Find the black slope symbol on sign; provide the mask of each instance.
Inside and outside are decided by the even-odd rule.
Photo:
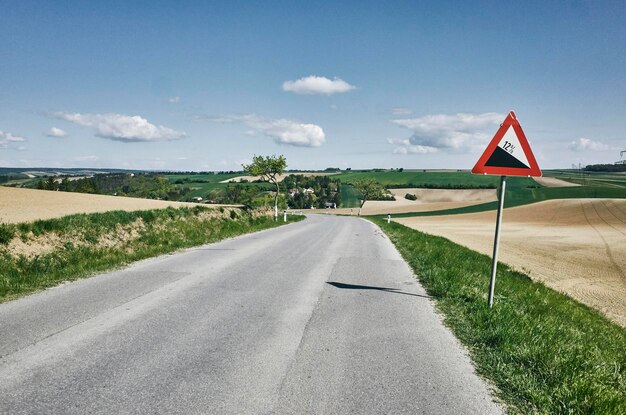
[[[485,166],[496,167],[524,168],[528,169],[529,167],[500,147],[496,147],[494,151],[485,164]]]

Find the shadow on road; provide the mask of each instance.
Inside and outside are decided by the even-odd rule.
[[[400,294],[425,298],[430,298],[429,296],[402,291],[394,288],[379,287],[375,286],[357,285],[349,284],[338,282],[331,281],[326,283],[337,288],[345,289],[366,290],[374,290]]]

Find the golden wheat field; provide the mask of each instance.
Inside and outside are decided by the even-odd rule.
[[[102,212],[114,210],[121,210],[128,211],[156,209],[170,207],[197,206],[193,203],[175,202],[115,196],[99,195],[41,190],[5,187],[0,186],[0,223],[11,223],[28,222],[41,219],[48,219],[60,217],[72,214]]]

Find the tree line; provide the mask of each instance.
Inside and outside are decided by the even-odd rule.
[[[167,178],[163,176],[154,174],[139,174],[117,173],[115,174],[97,174],[91,177],[75,178],[49,176],[46,180],[42,179],[38,180],[34,187],[43,190],[65,191],[70,192],[98,194],[126,196],[143,198],[169,200],[179,200],[187,194],[191,189],[178,186],[173,186]]]

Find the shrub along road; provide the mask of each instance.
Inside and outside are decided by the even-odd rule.
[[[477,377],[465,352],[434,311],[432,303],[387,237],[374,224],[360,219],[312,215],[305,221],[137,263],[129,268],[68,284],[0,305],[0,413],[328,413],[426,413],[431,414],[470,413],[481,414],[500,413],[485,384]]]

